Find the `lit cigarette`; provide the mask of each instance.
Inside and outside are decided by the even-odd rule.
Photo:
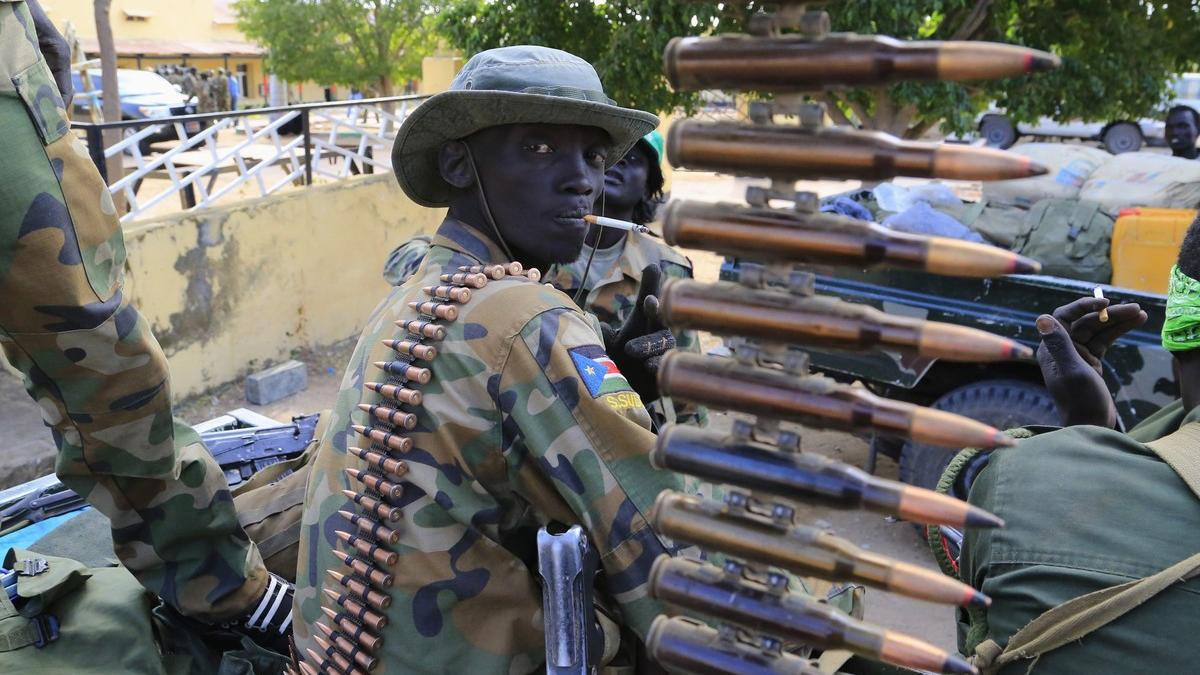
[[[1105,307],[1099,310],[1099,319],[1102,323],[1109,321],[1109,315],[1107,307]],[[1103,299],[1104,295],[1101,287],[1098,286],[1094,288],[1094,297],[1098,299]]]
[[[645,227],[631,222],[589,214],[582,217],[585,221],[591,224],[614,228],[628,231],[643,232],[650,231]]]

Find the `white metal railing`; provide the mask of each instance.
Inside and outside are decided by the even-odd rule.
[[[248,111],[194,115],[112,124],[77,123],[73,126],[86,132],[90,154],[104,173],[106,160],[123,152],[126,175],[107,178],[111,195],[123,197],[126,210],[121,217],[123,223],[145,216],[175,196],[182,210],[206,207],[230,196],[266,196],[292,186],[312,185],[314,176],[327,180],[343,180],[354,174],[391,170],[390,150],[395,134],[407,115],[427,97],[409,96],[304,105]],[[105,148],[99,139],[104,128],[122,128],[123,139]],[[151,141],[165,138],[171,147],[159,152],[144,152]]]

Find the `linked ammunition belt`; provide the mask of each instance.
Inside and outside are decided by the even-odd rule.
[[[668,326],[712,332],[725,338],[733,359],[672,352],[663,359],[658,378],[662,394],[736,414],[732,433],[668,426],[660,435],[651,459],[656,466],[726,486],[722,501],[669,492],[660,494],[649,517],[659,534],[725,557],[724,565],[663,557],[651,571],[650,593],[676,613],[698,614],[717,629],[680,617],[657,617],[646,640],[651,656],[674,673],[813,673],[812,650],[839,650],[909,668],[956,673],[977,672],[966,660],[916,638],[863,622],[791,590],[789,574],[864,585],[928,601],[978,608],[990,602],[981,592],[944,575],[864,550],[843,538],[797,521],[799,504],[869,510],[914,522],[958,528],[1003,526],[997,517],[954,498],[874,476],[838,461],[800,454],[799,427],[867,431],[953,448],[1007,446],[1013,441],[998,430],[967,418],[889,399],[812,374],[804,347],[850,351],[889,350],[921,359],[978,363],[1030,359],[1029,347],[991,334],[816,296],[812,266],[889,267],[968,277],[1037,272],[1040,264],[1006,250],[956,240],[899,233],[872,223],[818,212],[817,194],[795,191],[795,180],[824,178],[874,180],[901,176],[967,180],[999,180],[1040,175],[1046,169],[1016,155],[994,149],[901,140],[875,131],[825,127],[826,108],[794,93],[922,80],[966,80],[1005,77],[1057,67],[1057,56],[1020,47],[977,42],[902,42],[886,38],[829,34],[829,16],[793,0],[752,16],[749,35],[674,39],[664,53],[664,72],[676,90],[772,91],[772,101],[750,103],[748,122],[677,121],[670,129],[666,154],[674,166],[771,180],[747,190],[745,204],[671,203],[663,215],[663,235],[668,243],[738,257],[733,284],[670,280],[661,294],[661,313]],[[774,124],[776,115],[798,117],[799,124]],[[839,668],[822,660],[822,673]]]
[[[344,566],[343,570],[329,569],[322,588],[324,617],[314,624],[319,633],[312,637],[321,650],[308,649],[296,660],[293,671],[308,675],[358,675],[376,670],[388,620],[385,612],[393,603],[390,595],[399,554],[391,548],[400,542],[402,481],[409,469],[402,456],[413,448],[413,440],[406,434],[415,428],[423,398],[422,388],[433,380],[429,364],[439,356],[438,344],[447,337],[446,325],[459,319],[460,307],[470,302],[475,291],[485,288],[490,281],[516,275],[536,281],[541,277],[537,270],[524,270],[520,263],[460,267],[457,273],[441,275],[440,284],[422,288],[429,300],[408,303],[416,317],[395,321],[408,334],[403,338],[382,341],[394,354],[392,360],[373,363],[377,377],[362,386],[380,397],[378,402],[357,406],[370,417],[370,425],[351,425],[361,442],[347,450],[366,464],[366,468],[345,468],[345,473],[356,489],[344,490],[345,497],[356,506],[355,511],[342,510],[338,513],[353,529],[335,531],[339,547],[331,552]]]

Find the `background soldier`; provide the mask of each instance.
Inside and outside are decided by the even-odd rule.
[[[181,78],[181,91],[183,95],[189,99],[198,94],[199,75],[195,66],[186,68]]]
[[[958,475],[955,491],[1007,521],[1003,530],[968,530],[962,552],[960,577],[994,599],[990,608],[970,611],[959,632],[963,653],[979,653],[985,673],[1187,672],[1194,669],[1196,650],[1188,647],[1200,625],[1200,553],[1200,473],[1196,459],[1200,449],[1200,219],[1190,227],[1171,277],[1163,344],[1175,357],[1182,397],[1127,433],[1116,431],[1116,409],[1100,374],[1101,359],[1114,340],[1147,320],[1136,303],[1108,307],[1108,299],[1085,298],[1036,320],[1043,344],[1037,355],[1049,388],[1069,426],[1057,431],[1022,430],[1027,437],[1017,447],[988,454],[960,455],[943,481]],[[1098,615],[1100,601],[1105,601],[1104,620],[1077,621],[1086,610]],[[1042,614],[1053,608],[1063,615],[1056,621]],[[1099,313],[1108,308],[1107,322]]]
[[[223,473],[190,427],[173,419],[167,363],[147,324],[123,294],[124,243],[116,212],[108,190],[81,143],[70,132],[66,111],[72,96],[67,46],[36,1],[0,0],[0,157],[0,314],[0,350],[23,375],[28,393],[40,404],[59,451],[55,470],[61,480],[111,519],[116,555],[144,586],[182,613],[208,622],[245,620],[264,601],[278,611],[261,613],[252,628],[270,629],[270,634],[250,631],[280,650],[289,620],[290,588],[267,573],[257,550],[239,525]]]
[[[215,76],[210,79],[213,100],[217,111],[225,111],[230,110],[230,96],[228,79],[224,68],[219,68]]]
[[[213,92],[211,76],[211,71],[206,71],[200,75],[200,79],[196,84],[194,88],[195,94],[197,98],[197,113],[210,113],[216,111],[216,107]]]
[[[360,617],[366,627],[355,639],[375,644],[381,672],[513,673],[537,670],[545,654],[535,536],[539,526],[583,524],[602,558],[605,606],[642,638],[659,607],[645,592],[650,564],[668,549],[648,525],[645,514],[660,491],[678,486],[679,478],[651,467],[647,455],[654,442],[645,408],[630,382],[654,384],[636,339],[603,347],[596,326],[562,293],[525,277],[520,266],[495,267],[514,258],[539,268],[576,259],[588,227],[583,219],[602,188],[604,169],[658,123],[653,115],[612,105],[590,65],[566,52],[538,47],[509,47],[476,54],[446,92],[429,99],[404,122],[393,149],[393,165],[404,192],[421,205],[450,208],[418,272],[377,307],[352,356],[328,431],[320,442],[306,496],[298,570],[297,645],[312,666],[347,656],[346,649],[323,650],[322,636],[338,635],[346,615]],[[645,323],[643,300],[630,321]]]

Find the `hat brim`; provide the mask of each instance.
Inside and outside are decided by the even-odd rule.
[[[614,165],[645,134],[657,127],[659,120],[654,114],[599,102],[556,96],[489,90],[443,92],[430,98],[410,113],[397,133],[391,153],[392,170],[405,194],[419,204],[428,207],[448,206],[452,189],[441,177],[437,164],[438,151],[444,142],[463,138],[483,129],[508,124],[566,124],[598,127],[607,132],[612,140],[606,166]]]

